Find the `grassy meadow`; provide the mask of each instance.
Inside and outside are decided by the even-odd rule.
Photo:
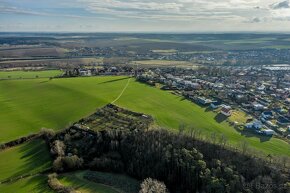
[[[27,142],[21,145],[20,145],[0,151],[0,182],[6,179],[11,179],[29,174],[35,174],[45,170],[51,167],[51,160],[49,150],[46,145],[44,141],[40,140],[32,140],[34,141]]]
[[[77,172],[69,173],[65,174],[58,178],[61,183],[66,186],[70,186],[74,188],[75,190],[80,192],[83,193],[118,193],[122,192],[112,187],[102,184],[93,182],[83,178],[85,171],[81,171],[83,172]]]
[[[43,175],[36,175],[36,176],[24,178],[12,183],[0,184],[0,192],[3,193],[55,193],[55,192],[51,190],[47,183],[47,176]]]
[[[135,61],[131,62],[132,65],[139,64],[137,65],[146,66],[176,66],[183,67],[181,66],[186,67],[191,67],[196,64],[189,62],[185,61],[181,61],[165,60],[142,60],[140,61]]]
[[[126,77],[92,77],[88,78],[75,78],[55,79],[51,80],[45,79],[15,80],[0,81],[0,107],[2,107],[0,115],[0,132],[1,130],[0,142],[5,142],[30,133],[36,132],[43,127],[57,129],[63,128],[69,124],[78,120],[83,117],[87,116],[96,110],[96,108],[103,106],[112,101],[121,93],[128,80]],[[224,120],[220,120],[216,114],[173,94],[136,82],[132,79],[129,85],[123,94],[115,104],[128,109],[152,115],[158,125],[171,129],[177,129],[180,123],[184,123],[189,126],[202,130],[205,135],[214,132],[225,135],[230,143],[236,145],[240,144],[243,140],[247,141],[251,146],[256,148],[260,151],[273,154],[286,155],[290,156],[290,146],[287,142],[274,138],[270,139],[262,136],[253,135],[235,130]]]
[[[59,70],[46,70],[42,71],[0,71],[0,79],[23,79],[38,78],[42,78],[53,77],[61,74],[62,72]]]

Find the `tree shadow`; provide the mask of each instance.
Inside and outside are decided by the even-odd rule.
[[[206,109],[205,107],[205,112],[208,112],[213,110],[209,105]]]
[[[180,101],[184,101],[188,99],[182,96],[180,99]]]
[[[240,133],[243,136],[248,138],[253,137],[259,138],[259,139],[261,143],[269,141],[272,137],[273,136],[268,136],[260,134],[254,133],[256,131],[251,131],[244,129],[239,129],[235,127],[234,127],[236,131]]]
[[[38,193],[51,193],[55,191],[52,191],[50,187],[48,185],[47,180],[47,176],[45,175],[36,175],[38,176],[34,176],[30,178],[24,186],[28,186],[32,184],[35,184],[35,187],[33,188],[33,192]]]
[[[26,176],[26,175],[39,173],[51,168],[52,164],[52,159],[47,145],[43,140],[37,139],[25,143],[21,145],[18,148],[16,153],[21,154],[21,156],[19,162],[22,162],[19,166],[15,168],[15,173],[10,176],[9,178],[14,178],[22,176]]]
[[[214,119],[219,123],[220,123],[226,120],[228,117],[220,113],[218,113],[215,117]]]
[[[47,80],[39,82],[39,84],[41,84],[49,82],[49,80]]]
[[[99,84],[103,84],[115,82],[128,79],[132,77],[123,77],[125,78],[120,78],[112,80],[110,80],[98,83]]]

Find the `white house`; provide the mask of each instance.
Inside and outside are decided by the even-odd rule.
[[[266,129],[262,131],[264,132],[263,133],[268,136],[272,136],[275,132],[271,129]]]
[[[253,108],[256,110],[262,110],[266,108],[261,104],[257,103],[253,103]]]

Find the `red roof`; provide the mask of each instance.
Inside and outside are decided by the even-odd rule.
[[[223,112],[227,114],[231,111],[229,110],[231,109],[223,107],[221,110]]]

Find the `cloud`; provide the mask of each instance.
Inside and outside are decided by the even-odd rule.
[[[51,26],[56,23],[60,24],[60,28],[73,28],[74,25],[78,29],[92,29],[101,28],[113,30],[123,27],[127,30],[127,27],[133,29],[151,29],[155,27],[162,30],[167,29],[177,30],[188,29],[208,29],[219,30],[224,29],[228,30],[237,29],[255,29],[257,25],[261,28],[270,28],[274,29],[283,27],[290,29],[287,25],[290,20],[290,0],[198,0],[48,0],[24,0],[0,0],[0,20],[8,24],[12,14],[19,21],[24,21],[24,25],[31,25],[30,17],[23,17],[28,15],[38,19],[34,22],[39,22],[40,28],[43,21],[49,21]]]
[[[277,3],[275,3],[269,6],[273,9],[286,9],[290,8],[290,4],[289,0],[287,0]]]
[[[0,14],[10,14],[27,15],[41,16],[58,17],[76,18],[82,19],[80,18],[91,18],[89,19],[103,18],[101,17],[87,16],[75,14],[68,14],[51,12],[41,11],[37,11],[29,9],[25,9],[17,7],[11,6],[6,6],[0,5]],[[106,19],[108,18],[104,18],[102,19]]]
[[[262,22],[262,19],[257,17],[256,17],[252,19],[251,18],[250,23],[258,23]]]
[[[22,14],[35,15],[39,15],[44,13],[39,13],[34,11],[28,10],[27,10],[20,8],[9,6],[1,6],[0,4],[0,13],[6,13],[11,14],[9,13],[16,14]]]
[[[286,21],[290,21],[290,2],[289,0],[285,0],[287,1],[284,1],[276,3],[270,5],[270,12],[271,16],[270,16],[273,20]]]
[[[260,5],[258,4],[260,0],[208,0],[207,1],[201,0],[102,0],[104,1],[96,0],[76,0],[80,3],[86,7],[84,8],[94,14],[101,14],[114,17],[123,18],[148,19],[149,20],[155,19],[156,20],[184,20],[184,21],[200,19],[217,20],[235,20],[239,19],[243,20],[252,14],[247,12]]]

